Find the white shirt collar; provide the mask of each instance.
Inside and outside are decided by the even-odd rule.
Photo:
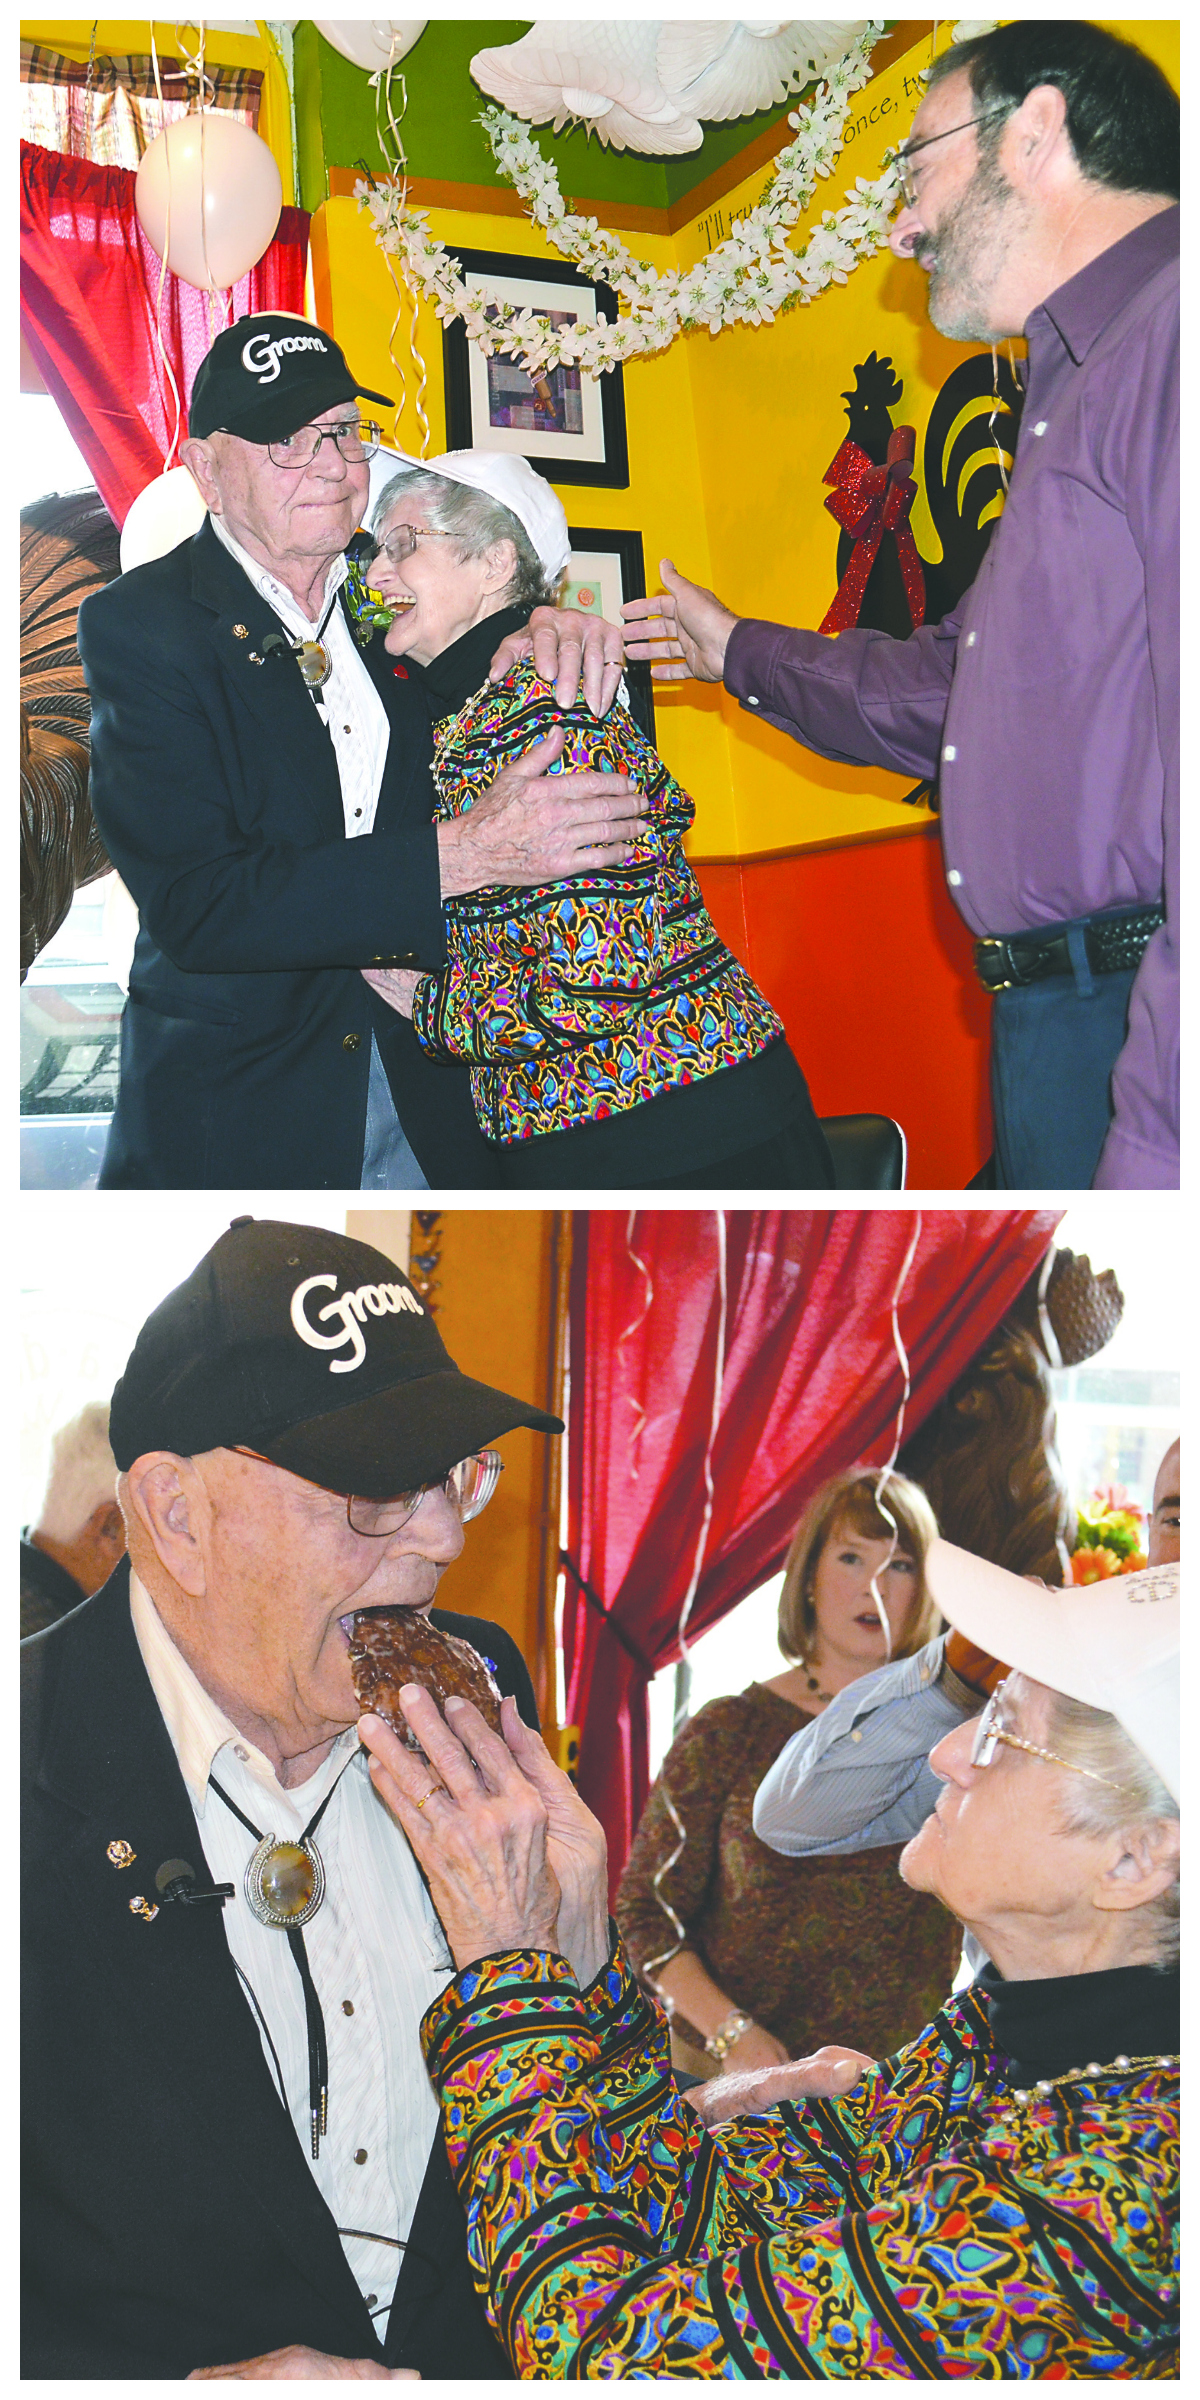
[[[235,1748],[247,1774],[271,1788],[272,1794],[292,1801],[292,1792],[279,1785],[272,1762],[232,1721],[199,1680],[171,1638],[147,1591],[131,1568],[130,1599],[132,1619],[142,1658],[193,1804],[202,1813],[214,1762],[226,1746]],[[336,1738],[328,1760],[301,1786],[291,1788],[306,1795],[301,1817],[309,1813],[317,1777],[340,1770],[350,1746],[357,1746],[357,1731],[352,1727]]]
[[[319,621],[320,611],[310,620],[293,594],[268,568],[249,554],[228,529],[223,519],[209,511],[209,521],[216,536],[263,597],[288,621],[289,614],[309,626]],[[344,581],[349,569],[349,561],[343,552],[331,562],[324,585],[323,604],[328,602],[333,593]]]

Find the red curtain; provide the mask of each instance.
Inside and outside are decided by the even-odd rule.
[[[903,1380],[892,1336],[892,1301],[913,1234],[917,1240],[899,1304],[899,1326],[913,1381],[905,1428],[911,1433],[970,1360],[1045,1254],[1061,1211],[965,1210],[917,1213],[904,1210],[577,1213],[570,1304],[571,1386],[564,1642],[567,1720],[581,1726],[580,1789],[607,1829],[614,1887],[648,1793],[646,1685],[653,1674],[679,1656],[678,1626],[703,1534],[702,1562],[688,1627],[695,1637],[780,1568],[805,1500],[828,1475],[860,1459],[882,1465],[892,1453]],[[725,1353],[714,1433],[714,1396],[721,1338]],[[703,1533],[710,1438],[711,1522]]]
[[[119,527],[138,493],[162,470],[174,427],[174,405],[156,339],[156,304],[161,265],[137,219],[134,201],[135,173],[21,143],[21,326],[40,372]],[[276,308],[303,315],[309,220],[307,212],[285,207],[273,242],[258,265],[232,288],[232,322],[252,311]],[[224,307],[168,273],[163,289],[162,336],[182,402],[189,396],[197,365],[226,320]]]

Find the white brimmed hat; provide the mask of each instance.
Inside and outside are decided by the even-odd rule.
[[[567,564],[571,548],[564,506],[546,480],[518,455],[471,448],[420,459],[399,454],[399,463],[485,492],[516,515],[530,539],[552,583]]]
[[[1116,1718],[1177,1800],[1179,1795],[1179,1565],[1165,1564],[1079,1588],[1048,1590],[938,1538],[931,1544],[925,1562],[926,1583],[938,1608],[971,1643],[1039,1682]]]

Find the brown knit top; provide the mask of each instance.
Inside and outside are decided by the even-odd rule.
[[[938,1902],[903,1885],[897,1870],[898,1845],[827,1857],[793,1859],[770,1850],[754,1834],[751,1811],[758,1786],[790,1737],[812,1719],[808,1713],[758,1683],[704,1707],[677,1738],[649,1798],[620,1887],[615,1913],[635,1971],[674,1946],[678,1938],[656,1895],[652,1877],[680,1839],[662,1798],[664,1779],[687,1833],[686,1845],[661,1887],[687,1930],[687,1941],[722,1991],[798,2056],[834,2040],[885,2058],[925,2027],[949,1995],[961,1948],[961,1928]],[[702,2047],[702,2038],[676,2009],[674,2024],[685,2040]]]

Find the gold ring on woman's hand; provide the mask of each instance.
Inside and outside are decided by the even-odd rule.
[[[436,1786],[432,1786],[421,1800],[415,1805],[419,1814],[427,1804],[429,1799],[433,1797],[440,1787]]]

